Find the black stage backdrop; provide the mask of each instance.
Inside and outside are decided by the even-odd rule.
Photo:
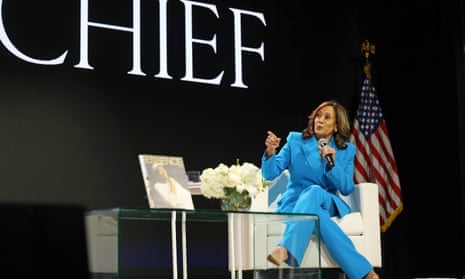
[[[357,106],[362,80],[360,45],[365,38],[376,44],[374,76],[398,166],[403,196],[404,210],[383,237],[384,278],[406,278],[410,276],[463,274],[463,183],[461,179],[459,127],[463,127],[464,119],[458,113],[462,105],[463,69],[457,70],[457,60],[463,65],[461,1],[422,1],[419,5],[397,1],[353,1],[333,2],[257,0],[207,1],[142,1],[133,16],[133,1],[81,1],[89,6],[83,8],[80,1],[9,1],[1,2],[2,21],[0,59],[0,201],[8,203],[78,204],[90,209],[123,206],[147,206],[137,154],[183,156],[187,170],[201,170],[222,163],[232,164],[238,159],[259,165],[267,129],[283,137],[290,131],[303,129],[311,109],[324,100],[335,99],[344,104],[353,118]],[[140,51],[134,57],[133,32],[83,25],[88,31],[88,43],[83,42],[80,25],[84,10],[88,12],[88,20],[114,26],[132,26],[134,17],[140,18]],[[166,78],[161,77],[160,18],[166,3]],[[244,48],[240,54],[242,66],[236,71],[235,33],[240,29]],[[191,43],[192,63],[186,56],[186,27],[197,41]],[[56,63],[44,63],[61,56],[64,60]],[[239,13],[241,28],[235,30]],[[191,65],[192,76],[185,78]],[[219,82],[211,82],[221,74]],[[263,53],[258,49],[263,42]]]

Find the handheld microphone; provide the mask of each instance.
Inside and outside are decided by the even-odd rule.
[[[334,161],[331,155],[332,154],[329,154],[325,156],[325,158],[328,164],[332,167],[334,166]],[[323,147],[327,145],[326,139],[322,138],[318,141],[321,148],[322,147]]]

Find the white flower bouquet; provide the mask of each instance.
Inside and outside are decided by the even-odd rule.
[[[251,204],[251,199],[260,193],[264,191],[265,187],[269,185],[263,178],[260,169],[252,163],[245,162],[245,163],[228,166],[221,162],[216,168],[208,168],[203,170],[200,176],[201,183],[200,190],[205,197],[210,199],[213,198],[223,200],[222,209],[238,210],[242,209],[249,208]]]

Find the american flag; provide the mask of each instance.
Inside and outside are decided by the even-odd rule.
[[[373,182],[377,184],[379,188],[380,222],[382,232],[385,232],[403,208],[401,190],[397,167],[389,139],[387,127],[375,89],[370,79],[367,76],[363,82],[360,101],[356,117],[353,124],[350,141],[356,145],[357,149],[355,160],[355,168],[354,179],[355,183],[368,182]]]

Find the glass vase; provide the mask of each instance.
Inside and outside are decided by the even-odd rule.
[[[226,211],[249,211],[251,207],[251,199],[250,197],[246,197],[244,200],[238,203],[235,203],[228,199],[221,199],[220,202],[221,210]]]

